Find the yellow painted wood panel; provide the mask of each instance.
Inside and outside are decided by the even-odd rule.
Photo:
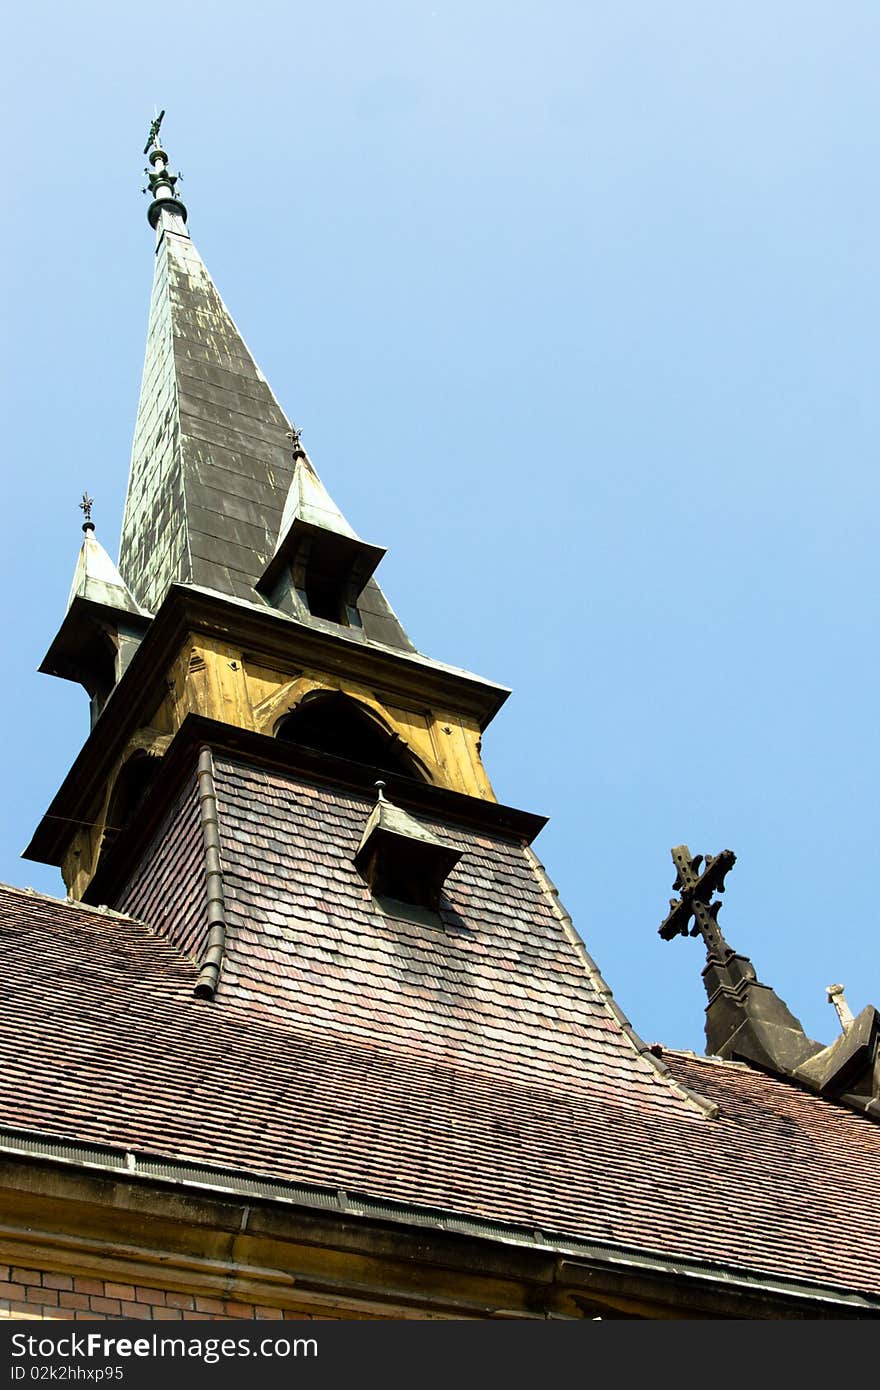
[[[61,870],[70,895],[80,900],[96,870],[117,778],[131,754],[141,749],[159,757],[190,712],[235,727],[273,736],[281,719],[313,692],[339,692],[351,698],[387,732],[396,734],[430,783],[487,800],[496,800],[480,754],[480,731],[474,720],[447,709],[402,707],[398,697],[386,698],[383,690],[316,669],[282,670],[248,661],[237,645],[196,632],[187,635],[167,671],[164,696],[149,723],[132,737],[109,775],[92,824],[77,830],[65,855]]]

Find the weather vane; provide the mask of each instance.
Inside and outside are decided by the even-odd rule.
[[[304,453],[301,442],[302,431],[294,424],[292,424],[290,430],[286,432],[286,437],[291,440],[293,453],[295,458]]]
[[[80,503],[78,504],[84,515],[83,530],[89,528],[94,529],[91,517],[91,510],[95,500],[90,496],[87,491],[84,491]]]
[[[165,114],[164,108],[154,119],[151,124],[147,141],[143,152],[146,156],[153,146],[159,147],[158,137],[161,124]]]

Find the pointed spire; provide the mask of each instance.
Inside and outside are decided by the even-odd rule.
[[[147,214],[150,225],[160,234],[164,230],[171,230],[183,235],[188,235],[185,228],[188,213],[184,204],[175,194],[176,185],[181,176],[170,169],[167,155],[159,141],[159,132],[165,113],[164,109],[153,119],[143,153],[148,157],[150,166],[144,171],[148,178],[148,188],[154,197]]]
[[[90,514],[95,500],[85,491],[79,505],[84,514],[82,529],[84,534],[67,603],[68,612],[76,598],[81,598],[93,603],[139,615],[144,613],[126,586],[116,566],[108,553],[95,537],[95,525]]]
[[[96,539],[92,510],[94,499],[85,491],[78,505],[84,514],[83,537],[62,624],[39,668],[41,672],[76,682],[84,686],[90,696],[91,718],[93,726],[126,668],[151,620],[151,615],[138,605],[106,550]]]
[[[172,583],[193,584],[238,598],[256,601],[253,586],[272,553],[292,466],[283,435],[290,425],[221,298],[186,228],[165,152],[159,148],[155,121],[146,146],[153,168],[149,217],[158,234],[146,348],[119,555],[120,572],[139,603],[156,613]]]
[[[292,441],[294,466],[293,475],[285,503],[275,550],[276,555],[281,549],[293,523],[297,519],[353,539],[359,539],[325,488],[301,443],[301,431],[294,425],[287,433],[287,437]]]
[[[359,539],[325,489],[301,443],[301,432],[295,425],[286,433],[293,446],[293,473],[285,504],[274,554],[255,585],[275,607],[306,619],[316,616],[359,629],[364,625],[358,602],[385,551]]]
[[[172,584],[192,585],[247,602],[276,606],[274,573],[267,588],[267,569],[295,531],[296,563],[309,566],[309,583],[322,613],[290,592],[297,587],[285,559],[278,559],[284,611],[302,621],[324,621],[325,588],[336,583],[343,608],[339,622],[358,629],[358,637],[410,652],[415,649],[371,575],[384,551],[360,542],[324,489],[302,445],[300,430],[291,426],[246,345],[185,227],[185,209],[175,193],[177,179],[158,140],[164,111],[153,121],[145,149],[152,167],[150,221],[157,229],[156,259],[145,355],[119,555],[119,572],[140,606],[157,613]]]

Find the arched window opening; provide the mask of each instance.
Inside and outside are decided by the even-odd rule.
[[[131,823],[136,813],[143,803],[159,770],[160,760],[142,751],[138,751],[131,756],[119,772],[110,799],[101,848],[102,856]]]
[[[276,736],[281,740],[357,762],[373,770],[426,779],[416,760],[394,734],[385,730],[353,700],[341,693],[321,694],[306,697],[300,705],[278,728]]]

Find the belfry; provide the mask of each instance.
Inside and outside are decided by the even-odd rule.
[[[0,1048],[1,1315],[114,1318],[506,1318],[880,1315],[879,1015],[843,1013],[844,1042],[826,1050],[797,1034],[798,1023],[723,941],[711,900],[734,856],[701,863],[678,847],[679,889],[663,934],[685,933],[694,914],[709,949],[711,1059],[646,1045],[620,1010],[532,848],[544,817],[498,803],[483,763],[482,737],[509,693],[502,685],[421,654],[382,590],[383,546],[360,536],[318,475],[319,443],[284,415],[200,258],[156,117],[146,146],[155,268],[118,563],[106,551],[86,493],[82,541],[67,608],[40,670],[83,685],[90,710],[88,735],[25,852],[61,869],[67,900],[0,887],[0,957],[9,1021]],[[388,510],[388,542],[401,519]]]

